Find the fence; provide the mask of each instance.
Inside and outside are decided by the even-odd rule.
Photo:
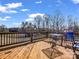
[[[9,32],[7,33],[0,33],[0,47],[9,45],[16,44],[24,42],[28,42],[28,41],[32,42],[37,39],[46,37],[45,33],[41,33],[33,32],[23,32],[25,33],[17,32]]]

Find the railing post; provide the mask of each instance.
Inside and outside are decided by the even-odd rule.
[[[46,32],[46,38],[48,38],[48,32]]]
[[[1,36],[1,47],[2,45],[2,33],[0,34]]]
[[[5,40],[5,33],[3,33],[4,37],[4,45],[6,45]]]
[[[33,33],[30,33],[31,41],[32,43],[33,41]]]
[[[9,35],[9,45],[10,43],[10,33]]]
[[[63,46],[63,36],[61,36],[61,46]]]

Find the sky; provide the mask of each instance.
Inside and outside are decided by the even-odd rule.
[[[79,16],[79,0],[0,0],[0,25],[3,24],[7,26],[8,27],[16,27],[20,25],[22,23],[20,22],[27,21],[32,21],[35,16],[39,15],[43,16],[42,15],[46,14],[53,15],[57,10],[63,12],[61,13],[65,16],[71,15],[79,19],[78,14]]]

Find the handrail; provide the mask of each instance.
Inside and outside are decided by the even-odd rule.
[[[33,42],[34,38],[35,39],[33,34],[36,34],[40,32],[0,32],[0,47],[13,44],[18,44],[20,42],[27,42],[29,40],[31,42]],[[38,36],[37,34],[38,38],[36,37],[37,40],[39,38],[39,34]],[[42,35],[41,38],[43,38]],[[46,37],[46,36],[45,35],[45,37]]]

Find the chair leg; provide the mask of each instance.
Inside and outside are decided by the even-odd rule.
[[[77,48],[72,47],[73,52],[74,54],[73,55],[73,59],[77,58],[76,57],[76,51],[75,53],[76,49]]]

